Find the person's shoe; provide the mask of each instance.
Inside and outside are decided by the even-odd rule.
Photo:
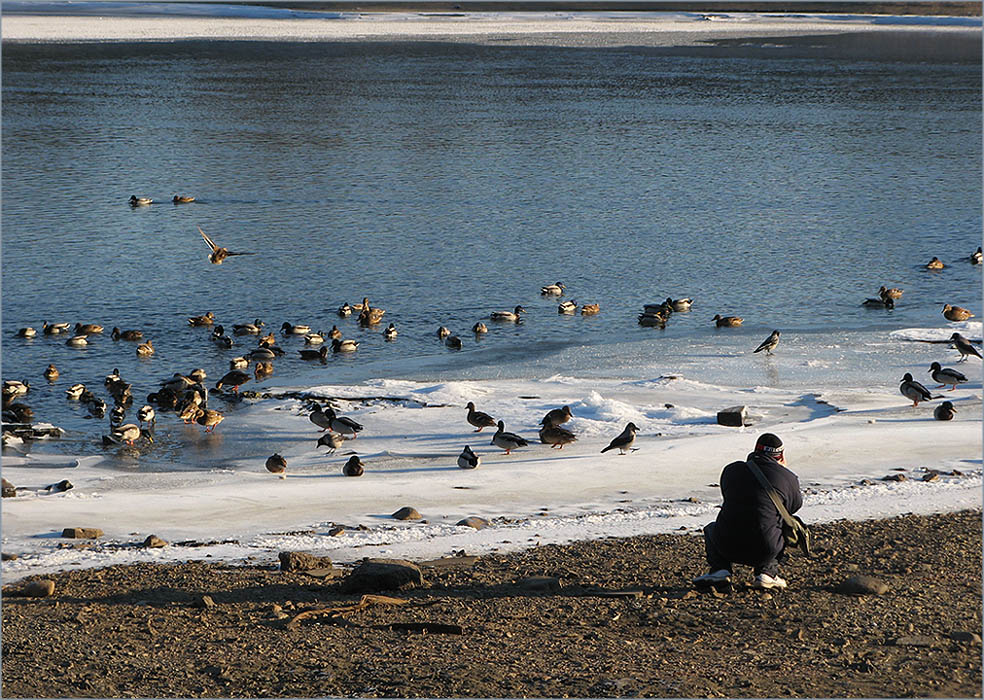
[[[731,572],[726,569],[720,569],[700,576],[694,579],[694,584],[698,586],[708,586],[721,583],[730,583],[731,579]]]
[[[759,589],[775,589],[773,588],[784,589],[787,587],[787,582],[779,576],[772,576],[765,573],[761,573],[756,575],[752,586]]]

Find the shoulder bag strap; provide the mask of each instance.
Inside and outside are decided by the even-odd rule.
[[[801,526],[788,512],[783,504],[779,495],[760,469],[750,459],[745,463],[765,490],[776,507],[782,519],[787,525],[795,530],[799,530]]]

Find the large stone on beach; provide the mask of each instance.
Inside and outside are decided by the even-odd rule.
[[[858,575],[850,578],[839,584],[835,590],[838,593],[850,595],[881,595],[885,593],[889,590],[889,586],[882,581],[874,577],[865,575]]]
[[[368,559],[358,566],[342,584],[342,591],[348,593],[369,593],[379,591],[401,591],[426,586],[419,567],[411,562],[403,560],[377,559]]]
[[[718,424],[731,427],[744,427],[747,416],[747,410],[746,406],[742,405],[721,410],[717,414],[717,420]]]
[[[2,480],[2,498],[12,497],[16,497],[16,487],[10,482],[4,478]]]
[[[286,552],[279,552],[279,558],[282,571],[308,571],[318,569],[332,569],[333,565],[332,560],[327,557],[319,557],[303,552]]]
[[[150,535],[143,541],[143,546],[147,548],[162,548],[166,546],[167,542],[160,538],[155,535]]]
[[[391,515],[392,518],[399,520],[418,520],[422,518],[419,512],[414,508],[407,506],[400,509]]]
[[[62,537],[66,538],[85,539],[93,539],[101,537],[104,534],[102,530],[95,528],[75,527],[73,528],[66,528],[63,530]]]
[[[465,526],[473,528],[477,530],[482,530],[490,524],[485,519],[475,516],[470,516],[461,520],[456,523],[457,526]]]
[[[53,580],[47,579],[40,579],[28,582],[19,587],[12,588],[11,590],[3,590],[6,595],[26,597],[48,597],[54,594],[55,584]]]

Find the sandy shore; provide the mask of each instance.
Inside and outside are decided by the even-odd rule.
[[[333,618],[322,613],[295,620],[300,613],[356,604],[360,595],[342,592],[345,570],[337,577],[280,571],[274,562],[242,567],[215,564],[139,565],[53,575],[54,596],[42,598],[3,597],[3,690],[6,697],[878,697],[981,697],[981,512],[967,511],[948,515],[910,516],[867,522],[840,521],[816,527],[816,554],[809,560],[795,552],[781,570],[790,583],[786,591],[769,593],[749,588],[750,570],[738,567],[736,589],[728,594],[696,593],[689,581],[703,571],[702,540],[692,534],[659,535],[540,547],[517,555],[461,556],[421,565],[425,586],[387,594],[405,602],[380,601]],[[851,595],[839,590],[846,579],[869,574],[888,586],[882,595]]]
[[[3,41],[25,42],[111,42],[213,40],[290,41],[296,42],[425,40],[464,41],[480,43],[517,42],[527,45],[571,46],[696,46],[713,40],[730,40],[746,37],[776,38],[810,35],[839,35],[876,34],[906,43],[912,35],[933,36],[947,43],[975,42],[979,52],[981,26],[913,25],[905,23],[874,24],[866,19],[828,19],[817,16],[789,17],[753,16],[711,16],[705,21],[677,14],[657,16],[649,13],[483,13],[433,14],[406,12],[402,13],[344,13],[340,19],[286,19],[159,16],[113,17],[4,14],[2,26]]]

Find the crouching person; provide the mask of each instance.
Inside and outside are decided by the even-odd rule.
[[[779,575],[779,561],[783,556],[785,545],[782,528],[783,520],[773,500],[747,464],[753,463],[771,484],[790,515],[802,507],[802,497],[797,476],[787,468],[781,439],[767,432],[759,437],[754,450],[745,461],[737,461],[727,465],[721,474],[720,485],[724,500],[716,521],[707,525],[704,530],[705,546],[709,572],[695,579],[694,584],[700,588],[731,584],[732,565],[736,563],[752,566],[754,570],[754,587],[763,589],[784,588],[788,585]]]

